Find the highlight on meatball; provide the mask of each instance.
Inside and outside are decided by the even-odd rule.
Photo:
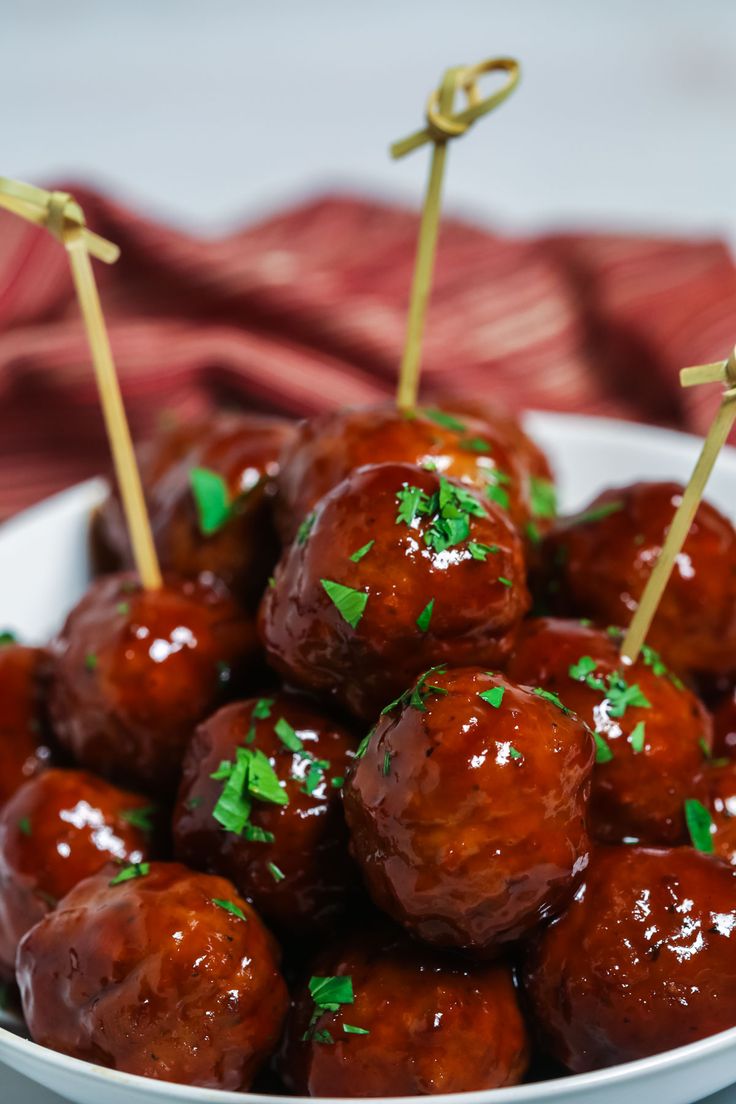
[[[621,631],[615,628],[599,629],[587,623],[548,618],[528,620],[523,626],[507,670],[509,677],[523,684],[539,685],[554,692],[595,731],[596,763],[593,775],[589,823],[592,835],[605,843],[638,842],[670,845],[688,842],[683,802],[704,797],[703,771],[712,746],[712,721],[704,706],[665,665],[658,653],[645,644],[641,657],[634,665],[624,665],[620,657]]]
[[[714,852],[732,866],[736,866],[736,761],[715,760],[706,775],[709,787],[708,802],[712,815],[711,835]]]
[[[430,665],[444,662],[496,664],[510,652],[514,634],[529,604],[521,539],[503,511],[438,473],[403,464],[382,464],[358,469],[321,500],[295,542],[285,552],[260,607],[260,630],[270,663],[287,681],[333,698],[358,716],[373,721],[383,706]]]
[[[531,504],[527,499],[524,467],[521,454],[505,433],[500,433],[489,423],[471,416],[460,417],[443,409],[420,408],[408,415],[391,403],[374,407],[328,411],[300,423],[294,439],[285,449],[278,478],[277,521],[284,540],[292,540],[321,498],[360,467],[386,462],[410,464],[431,469],[477,492],[481,497],[507,512],[517,526],[524,526],[531,516]]]
[[[141,451],[141,472],[156,549],[163,570],[191,578],[208,571],[221,579],[246,606],[258,601],[278,555],[278,543],[271,514],[280,454],[295,430],[289,421],[260,415],[230,412],[163,432]],[[132,556],[126,526],[118,496],[111,496],[93,520],[93,540],[98,566],[104,570],[132,567]]]
[[[119,864],[123,866],[139,863],[150,857],[154,810],[147,799],[120,789],[83,771],[51,769],[25,783],[0,811],[0,973],[12,977],[17,946],[25,932],[48,913],[78,882],[109,865]]]
[[[341,796],[345,773],[358,743],[349,731],[300,697],[283,692],[226,706],[198,727],[186,754],[173,828],[177,857],[194,867],[227,876],[275,930],[303,938],[334,927],[356,896],[359,879],[349,854]]]
[[[258,1070],[276,1047],[288,1004],[287,988],[280,974],[275,942],[256,914],[224,878],[190,872],[180,864],[144,863],[122,869],[114,878],[106,871],[80,883],[24,937],[18,952],[17,976],[26,1021],[33,1041],[71,1056],[124,1072],[194,1086],[235,1091],[248,1089]]]
[[[491,1089],[519,1083],[527,1069],[529,1046],[510,967],[504,963],[475,964],[449,957],[409,941],[405,936],[375,931],[353,936],[321,955],[313,965],[314,975],[297,994],[290,1016],[278,1067],[288,1090],[297,1094],[332,1097],[421,1095]]]
[[[634,1060],[690,1043],[736,1025],[736,871],[716,858],[690,848],[609,847],[597,850],[570,908],[532,941],[522,975],[529,1006],[546,1049],[573,1072],[584,1072]]]
[[[237,684],[241,669],[255,650],[254,628],[217,580],[167,580],[159,590],[144,590],[134,575],[124,574],[98,578],[70,614],[57,639],[52,643],[53,673],[49,705],[54,730],[59,740],[81,765],[114,781],[157,794],[160,790],[171,791],[177,786],[184,749],[197,723],[220,704],[231,684]]]
[[[629,625],[684,490],[680,483],[639,483],[604,491],[582,512],[561,522],[544,544],[544,559],[550,570],[550,601],[563,613],[589,617],[601,625]],[[736,670],[736,533],[730,521],[705,501],[700,506],[661,601],[647,640],[679,674],[725,674]]]
[[[0,809],[23,783],[46,768],[52,760],[42,699],[47,671],[48,657],[42,649],[18,644],[10,633],[0,633],[0,777]]]
[[[412,688],[385,709],[377,725],[363,745],[346,781],[345,808],[353,851],[375,903],[417,937],[438,946],[463,948],[484,957],[523,937],[566,906],[589,860],[586,814],[595,747],[589,730],[555,695],[543,689],[522,687],[478,668],[448,670],[435,668],[425,673]]]

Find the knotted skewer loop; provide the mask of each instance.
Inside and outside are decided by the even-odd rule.
[[[421,349],[427,306],[431,287],[439,223],[442,187],[448,140],[463,135],[476,120],[491,111],[509,96],[520,80],[519,63],[510,58],[487,59],[473,66],[456,66],[447,70],[438,89],[429,96],[426,112],[427,127],[390,146],[393,158],[399,158],[428,142],[434,145],[418,240],[407,321],[406,335],[397,391],[397,406],[403,410],[411,410],[416,404],[418,392]],[[496,71],[507,72],[508,78],[501,88],[485,99],[481,98],[477,82],[481,75]],[[453,114],[454,97],[459,90],[465,93],[469,105],[463,111]]]
[[[644,589],[637,609],[631,621],[621,646],[621,656],[627,662],[636,662],[657,610],[677,558],[681,551],[694,520],[712,470],[736,420],[736,346],[727,359],[717,363],[684,368],[680,375],[681,386],[686,387],[709,382],[724,382],[726,386],[721,402],[707,435],[689,482],[674,516],[657,561]]]
[[[157,589],[162,582],[136,460],[96,283],[89,254],[112,264],[119,256],[118,247],[86,229],[83,211],[70,194],[61,192],[48,192],[23,183],[0,178],[0,205],[31,222],[44,227],[65,246],[92,357],[100,399],[137,569],[143,584],[147,589]]]

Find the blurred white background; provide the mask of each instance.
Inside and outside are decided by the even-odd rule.
[[[212,231],[322,187],[347,186],[417,202],[424,180],[426,153],[392,164],[386,145],[418,125],[426,96],[446,65],[506,52],[524,61],[524,81],[515,98],[453,148],[447,191],[447,205],[491,224],[523,230],[552,226],[605,226],[723,234],[736,244],[736,2],[720,0],[428,0],[86,0],[0,0],[0,87],[4,102],[0,172],[39,182],[62,176],[90,180],[173,221]]]

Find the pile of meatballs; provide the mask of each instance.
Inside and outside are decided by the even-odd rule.
[[[683,489],[675,483],[640,483],[608,489],[574,517],[556,517],[554,481],[546,458],[515,421],[488,404],[450,399],[408,413],[386,406],[332,412],[298,422],[232,412],[164,430],[141,451],[141,469],[165,585],[145,591],[135,575],[119,501],[112,495],[92,521],[96,578],[47,648],[28,647],[4,632],[0,656],[0,973],[35,1042],[104,1067],[194,1086],[340,1097],[476,1091],[610,1066],[688,1043],[736,1025],[736,538],[731,522],[708,503],[701,506],[640,659],[624,664],[619,648]]]

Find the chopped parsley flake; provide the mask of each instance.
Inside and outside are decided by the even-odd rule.
[[[341,788],[344,784],[345,780],[343,776],[336,776],[330,779],[330,783],[333,788],[337,789]]]
[[[316,517],[316,512],[312,510],[304,519],[297,530],[296,541],[298,545],[303,545],[307,540],[315,523]]]
[[[470,516],[484,516],[484,509],[473,493],[441,476],[439,490],[430,495],[416,487],[405,484],[397,493],[398,512],[395,523],[412,526],[417,518],[422,518],[429,522],[422,534],[424,543],[435,552],[439,553],[464,542],[470,536]]]
[[[147,876],[150,871],[150,865],[147,861],[133,864],[123,867],[115,877],[109,882],[109,886],[113,887],[125,882]]]
[[[702,852],[710,854],[714,852],[713,834],[715,827],[709,810],[697,799],[686,799],[684,803],[684,813],[688,830],[693,847]]]
[[[512,744],[509,748],[509,755],[512,760],[517,760],[522,758],[522,753],[517,750]]]
[[[250,824],[250,818],[253,799],[280,805],[288,805],[288,797],[267,757],[258,749],[238,747],[236,751],[235,762],[223,761],[218,768],[210,777],[216,780],[224,780],[225,784],[212,813],[214,819],[226,830],[238,835],[246,834],[246,839],[263,841],[263,835],[272,836]]]
[[[487,440],[478,437],[464,438],[459,442],[460,448],[467,451],[484,454],[489,454],[492,450],[492,446]]]
[[[146,833],[152,832],[154,827],[152,817],[156,812],[156,808],[153,804],[148,806],[133,808],[120,812],[121,819],[132,826]]]
[[[448,668],[443,664],[431,668],[421,675],[413,687],[403,693],[386,706],[381,712],[381,716],[390,713],[397,707],[401,708],[408,706],[426,713],[426,699],[433,695],[446,696],[449,690],[427,682],[431,675],[435,673],[444,673]]]
[[[353,1025],[343,1023],[342,1028],[344,1033],[356,1035],[366,1035],[370,1034],[369,1029],[360,1028]]]
[[[454,416],[439,409],[432,408],[422,410],[424,416],[442,427],[449,429],[458,433],[463,433],[467,430],[465,424]]]
[[[334,1043],[334,1038],[328,1030],[317,1031],[315,1026],[320,1017],[326,1013],[335,1013],[341,1010],[341,1006],[354,1003],[352,976],[319,977],[315,976],[311,977],[308,984],[310,993],[314,1004],[314,1009],[307,1030],[302,1037],[302,1041],[311,1041],[317,1043]],[[362,1029],[348,1025],[348,1033],[362,1034]]]
[[[368,748],[372,736],[375,729],[372,729],[367,735],[363,737],[355,753],[357,759],[360,759],[364,757]],[[388,712],[392,706],[386,708],[383,712]]]
[[[375,540],[372,539],[352,554],[349,558],[353,563],[357,563],[367,555],[375,544]]]
[[[629,685],[621,673],[612,673],[603,678],[592,674],[598,664],[588,655],[582,657],[568,668],[568,674],[572,679],[583,682],[591,689],[604,694],[609,703],[608,716],[616,718],[623,717],[629,707],[650,708],[651,704],[636,683]]]
[[[612,750],[602,735],[598,732],[592,732],[596,747],[595,763],[602,764],[609,762],[614,758]]]
[[[557,694],[543,688],[537,687],[533,689],[533,693],[537,696],[552,703],[566,715],[569,715],[573,712],[565,706]]]
[[[569,667],[568,672],[570,678],[576,680],[585,681],[587,677],[596,669],[596,661],[589,656],[585,655],[580,658],[577,662]]]
[[[237,905],[231,901],[222,899],[213,898],[211,900],[214,905],[241,920],[247,922],[247,917],[243,910]]]
[[[505,692],[505,688],[501,686],[495,686],[477,694],[483,701],[495,708],[499,708],[502,702]]]
[[[277,884],[286,878],[283,872],[274,862],[269,862],[267,865],[269,872]]]
[[[570,520],[570,524],[575,526],[589,523],[604,519],[624,509],[625,504],[623,500],[615,500],[600,504],[573,516]]]
[[[527,538],[534,545],[540,544],[542,540],[542,536],[538,527],[533,521],[528,521],[525,528]]]
[[[18,828],[22,835],[29,837],[32,835],[32,828],[30,818],[26,816],[18,820]]]
[[[513,581],[503,576],[499,576],[497,581],[505,587],[509,588],[513,587]]]
[[[489,483],[486,488],[486,497],[501,508],[505,510],[509,510],[510,502],[509,493],[505,488],[511,481],[510,476],[498,469],[493,469],[485,474]]]
[[[276,721],[274,728],[275,734],[287,749],[293,752],[302,752],[304,746],[302,741],[291,724],[285,718],[281,717]]]
[[[356,628],[362,617],[368,601],[368,594],[328,579],[321,579],[321,585],[343,618],[352,628]]]
[[[97,669],[98,665],[98,657],[93,653],[88,653],[85,657],[84,663],[86,671],[93,671]]]
[[[124,602],[117,603],[116,609],[117,613],[123,616],[129,615],[131,607],[129,602]]]
[[[384,776],[388,776],[390,772],[391,764],[391,753],[387,750],[384,755],[383,766],[382,770]]]
[[[483,562],[487,560],[488,554],[497,554],[500,550],[498,545],[490,545],[479,542],[469,541],[467,547],[473,559]]]
[[[641,721],[636,724],[628,739],[633,751],[636,755],[644,751],[646,739],[646,727],[645,722]]]
[[[210,536],[219,531],[232,516],[232,505],[227,484],[221,474],[206,468],[196,467],[190,470],[190,483],[197,510],[199,527],[203,536]]]
[[[435,599],[433,597],[427,604],[419,615],[416,620],[417,627],[423,632],[427,631],[429,627],[435,603]]]
[[[530,505],[533,518],[554,519],[557,514],[557,499],[555,485],[549,480],[544,478],[532,476],[530,482]]]
[[[0,646],[5,646],[17,643],[18,638],[14,632],[8,629],[0,630]]]

